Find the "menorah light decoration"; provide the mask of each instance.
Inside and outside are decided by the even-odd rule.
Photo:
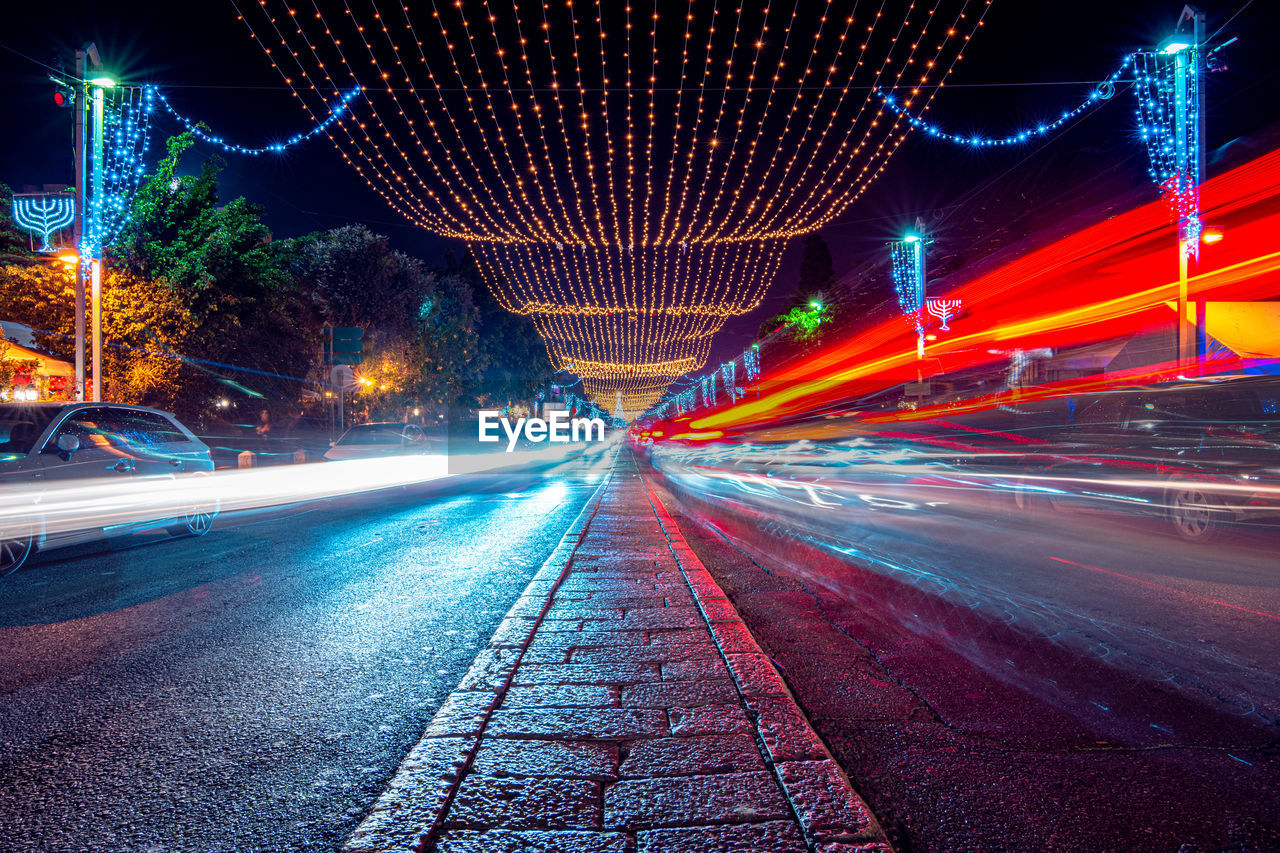
[[[582,380],[585,394],[605,406],[621,395],[626,412],[644,412],[680,377],[708,362],[711,338],[732,318],[756,308],[777,270],[788,239],[820,229],[864,195],[912,130],[873,91],[895,96],[903,109],[926,112],[980,27],[991,0],[898,2],[879,12],[826,5],[671,3],[565,2],[534,4],[511,0],[465,0],[427,4],[316,0],[303,12],[284,0],[234,1],[242,20],[291,91],[359,178],[410,224],[466,242],[501,305],[533,318],[555,367],[589,363],[597,368]],[[353,89],[360,91],[340,113],[331,104]]]
[[[927,298],[927,313],[941,321],[940,331],[951,331],[948,322],[956,316],[962,307],[962,299]]]
[[[74,197],[67,195],[37,194],[22,194],[13,196],[13,212],[15,224],[41,238],[42,244],[38,251],[44,253],[53,252],[54,248],[50,243],[50,235],[71,225],[74,219],[76,207]]]

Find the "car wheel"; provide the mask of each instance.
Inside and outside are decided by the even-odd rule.
[[[1179,536],[1186,540],[1194,542],[1209,542],[1222,531],[1223,523],[1219,510],[1214,509],[1209,497],[1202,489],[1193,484],[1179,483],[1169,492],[1168,509],[1170,520]]]
[[[7,575],[15,571],[24,564],[34,550],[35,540],[34,532],[28,531],[25,535],[21,535],[15,538],[0,540],[0,577]]]
[[[217,497],[210,495],[207,503],[190,506],[185,511],[180,524],[171,525],[168,529],[169,533],[176,536],[202,536],[208,533],[212,526],[213,521],[220,511],[220,502]],[[195,476],[207,476],[199,474]]]

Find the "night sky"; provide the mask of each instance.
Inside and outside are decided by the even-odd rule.
[[[122,3],[25,3],[6,10],[0,39],[0,91],[6,130],[0,134],[0,180],[13,187],[72,182],[70,112],[54,107],[47,72],[31,60],[71,68],[75,47],[92,40],[118,79],[161,84],[177,108],[227,139],[259,145],[307,128],[303,114],[227,2],[208,0],[186,3],[132,0]],[[999,134],[1034,123],[1074,105],[1131,50],[1156,43],[1173,29],[1181,3],[1122,0],[1103,5],[997,0],[932,111],[933,120],[960,131]],[[929,221],[965,192],[1015,169],[1030,170],[1047,163],[1056,149],[1130,137],[1133,155],[1142,153],[1134,134],[1134,100],[1123,89],[1109,104],[1084,117],[1056,141],[1025,149],[969,153],[917,136],[904,145],[872,192],[822,232],[832,247],[837,275],[879,251],[919,216]],[[249,158],[227,156],[221,184],[224,198],[242,195],[263,205],[275,236],[287,237],[358,221],[391,237],[395,246],[434,263],[461,247],[405,224],[347,168],[323,138],[284,155]],[[1208,134],[1211,149],[1275,122],[1280,94],[1280,64],[1272,45],[1280,20],[1275,0],[1206,2],[1210,33],[1223,26],[1219,41],[1239,32],[1241,39],[1228,51],[1229,70],[1209,77]],[[795,283],[799,252],[793,247],[764,304],[752,314],[733,320],[715,343],[712,364],[742,351],[763,318],[775,313]],[[1131,156],[1119,163],[1114,179],[1120,189],[1147,181],[1144,156]],[[152,159],[162,151],[162,140],[180,129],[170,117],[158,111],[153,132]],[[213,148],[201,145],[186,166],[194,171]]]

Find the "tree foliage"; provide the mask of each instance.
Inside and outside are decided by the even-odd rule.
[[[355,326],[365,330],[365,362],[357,369],[363,383],[356,397],[371,416],[398,418],[412,406],[440,412],[464,396],[499,405],[530,401],[553,374],[545,349],[531,320],[505,311],[492,296],[469,257],[435,268],[390,247],[388,239],[359,224],[275,242],[258,208],[242,197],[223,202],[217,193],[222,161],[207,158],[193,175],[182,168],[195,140],[185,133],[168,141],[165,155],[136,193],[129,223],[107,252],[102,290],[106,398],[167,408],[199,425],[219,398],[261,397],[296,412],[305,389],[324,387],[320,350],[323,325]],[[69,360],[74,350],[74,274],[63,267],[29,261],[23,237],[0,215],[0,252],[12,250],[15,262],[0,266],[0,316],[36,328],[38,346]]]

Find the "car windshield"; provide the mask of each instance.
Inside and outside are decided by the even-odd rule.
[[[58,406],[28,406],[12,404],[0,405],[0,453],[27,453],[31,451],[35,442],[58,412]]]
[[[338,446],[357,445],[399,445],[403,443],[403,434],[404,426],[400,424],[370,424],[351,428],[337,442]]]

